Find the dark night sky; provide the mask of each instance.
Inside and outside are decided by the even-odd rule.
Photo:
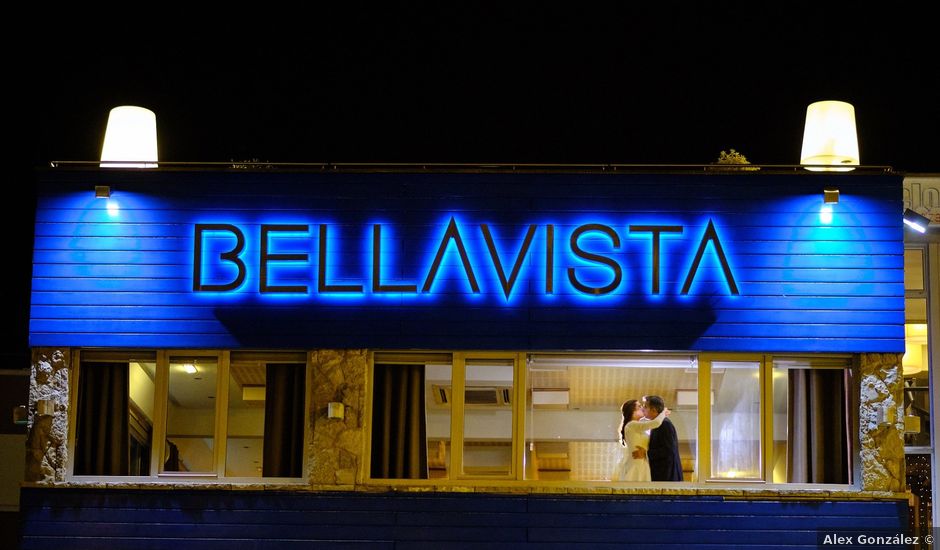
[[[806,104],[822,99],[840,99],[856,105],[862,164],[891,166],[907,172],[940,172],[940,71],[935,20],[924,8],[888,13],[854,4],[809,10],[789,2],[767,10],[755,4],[657,2],[655,8],[621,7],[575,12],[570,4],[556,10],[539,5],[507,9],[499,3],[487,11],[439,12],[423,7],[377,13],[372,6],[269,20],[247,11],[224,19],[194,21],[178,15],[156,29],[102,27],[92,29],[72,21],[44,24],[27,47],[19,43],[11,66],[18,74],[10,116],[26,129],[17,158],[28,159],[19,175],[29,181],[35,168],[54,160],[96,160],[109,108],[122,104],[139,104],[156,111],[162,161],[220,161],[252,159],[295,162],[711,163],[722,149],[736,148],[757,164],[798,164]],[[29,265],[31,230],[30,207],[4,222],[17,238],[15,264]],[[6,348],[25,358],[25,319],[4,331]],[[28,274],[24,271],[13,291],[23,312],[28,305]]]
[[[694,8],[666,2],[656,8],[583,11],[538,8],[442,14],[418,7],[409,12],[317,14],[292,27],[241,20],[238,25],[194,26],[173,33],[129,31],[114,37],[68,29],[66,39],[39,72],[37,93],[43,104],[35,160],[97,158],[109,108],[126,103],[143,105],[157,112],[163,160],[209,161],[251,158],[272,161],[388,162],[709,163],[724,149],[735,147],[756,163],[797,164],[806,104],[819,99],[842,99],[856,105],[863,163],[893,166],[908,171],[940,171],[940,76],[934,20],[925,13],[888,14],[835,7],[809,16],[796,5],[765,12],[712,2]]]

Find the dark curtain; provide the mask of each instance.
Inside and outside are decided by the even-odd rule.
[[[79,385],[74,474],[81,475],[119,476],[129,474],[129,439],[128,416],[129,394],[129,363],[82,363],[79,378]]]
[[[304,428],[305,364],[266,364],[266,385],[263,452],[263,477],[302,477]]]
[[[427,430],[425,408],[425,365],[376,365],[374,371],[372,430],[371,473],[372,478],[415,479],[428,479],[427,450]]]
[[[790,369],[788,373],[788,482],[801,483],[830,483],[843,484],[849,482],[848,416],[845,377],[847,371],[840,369]]]

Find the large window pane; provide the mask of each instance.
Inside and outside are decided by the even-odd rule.
[[[171,357],[169,363],[169,378],[166,423],[166,441],[163,462],[163,472],[189,472],[214,473],[216,398],[218,363],[217,357]]]
[[[773,367],[773,483],[813,483],[846,484],[851,482],[851,416],[848,396],[850,359],[811,357],[775,357]]]
[[[921,291],[925,289],[924,280],[924,249],[905,249],[904,256],[904,274],[905,290],[910,291]]]
[[[645,395],[659,395],[672,411],[669,419],[677,433],[681,466],[684,481],[694,481],[698,414],[697,394],[698,378],[696,361],[690,356],[633,355],[629,356],[567,355],[536,354],[529,357],[527,380],[525,474],[526,479],[553,480],[609,480],[618,477],[615,473],[626,451],[619,443],[618,431],[621,421],[621,405],[629,399],[641,400]]]
[[[452,367],[450,363],[437,362],[425,364],[426,391],[427,437],[429,478],[448,478],[450,470],[451,438]]]
[[[235,477],[300,477],[302,472],[304,407],[306,365],[273,354],[268,357],[236,352],[231,357],[229,384],[225,475]]]
[[[450,424],[453,395],[450,357],[438,355],[423,356],[412,354],[376,354],[373,373],[372,427],[370,464],[372,478],[412,479],[447,478],[450,461]]]
[[[928,335],[928,326],[926,322],[926,298],[906,299],[906,315],[905,334],[906,352],[902,360],[904,384],[905,446],[930,446],[930,434],[931,426],[929,384],[930,376],[929,369],[930,345]]]
[[[465,381],[464,441],[463,454],[463,473],[470,475],[507,475],[511,473],[512,453],[513,409],[512,405],[514,370],[514,361],[510,359],[485,360],[469,358],[466,362]]]
[[[264,364],[256,361],[239,362],[233,359],[230,367],[226,451],[225,475],[236,477],[261,477],[263,472],[264,415],[266,399],[266,380]]]
[[[762,475],[761,469],[760,380],[760,361],[716,361],[712,363],[711,385],[714,396],[711,412],[711,477],[717,479],[760,479]]]
[[[425,381],[424,364],[404,364],[400,365],[376,365],[374,374],[372,459],[372,478],[423,479],[428,478],[427,463],[427,444],[425,406]]]
[[[120,352],[82,353],[79,379],[74,475],[137,476],[150,474],[154,395],[155,355],[147,353],[128,355]]]

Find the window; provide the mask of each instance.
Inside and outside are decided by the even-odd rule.
[[[464,366],[465,381],[464,385],[463,448],[463,474],[471,476],[508,476],[513,472],[514,388],[515,367],[513,358],[466,358]]]
[[[371,431],[369,461],[369,476],[374,479],[409,479],[514,478],[521,458],[521,446],[514,435],[520,431],[518,423],[520,416],[516,383],[521,354],[512,353],[482,353],[412,354],[376,353],[373,362],[371,392]]]
[[[263,354],[247,352],[232,352],[228,386],[227,444],[226,449],[225,475],[229,477],[298,477],[302,475],[305,405],[305,359],[302,354]]]
[[[306,353],[214,352],[183,353],[173,352],[101,352],[82,350],[79,355],[74,440],[73,476],[183,476],[245,478],[299,478],[302,474],[306,392]]]
[[[905,330],[906,352],[902,361],[904,384],[905,446],[910,447],[930,447],[931,443],[930,398],[929,387],[930,374],[929,370],[930,345],[928,335],[927,312],[927,292],[925,284],[925,248],[907,248],[904,255],[905,279]]]
[[[449,478],[450,465],[451,413],[453,404],[452,367],[450,355],[377,354],[374,359],[372,385],[370,474],[372,478],[397,479]]]
[[[171,356],[169,360],[168,383],[168,393],[166,403],[166,435],[161,472],[172,472],[215,473],[215,436],[219,364],[217,356]]]
[[[156,353],[139,353],[89,352],[82,355],[77,395],[77,411],[75,415],[74,457],[73,470],[75,475],[118,476],[132,476],[147,475],[150,470],[154,416],[154,379],[156,367]]]
[[[753,360],[724,360],[711,362],[711,390],[713,397],[711,405],[711,479],[743,479],[758,480],[763,479],[761,453],[761,359]]]
[[[811,483],[846,484],[851,482],[852,431],[853,405],[850,393],[852,387],[850,358],[828,357],[774,357],[773,362],[773,409],[772,478],[775,483]]]
[[[527,379],[525,479],[542,480],[609,480],[618,478],[617,470],[626,449],[619,444],[618,431],[622,420],[621,405],[631,399],[642,400],[643,396],[656,395],[661,396],[671,411],[669,418],[677,434],[683,481],[695,481],[697,427],[698,423],[698,372],[696,359],[692,356],[635,355],[533,354],[528,360]]]
[[[372,372],[370,478],[386,480],[452,479],[501,479],[546,482],[639,482],[624,473],[627,450],[619,443],[623,403],[658,396],[669,410],[667,432],[676,434],[668,459],[650,455],[650,479],[702,483],[755,483],[850,484],[852,480],[854,401],[851,356],[776,356],[755,354],[539,353],[456,352],[444,355],[375,353]],[[647,434],[626,441],[652,449],[650,428],[636,427]]]

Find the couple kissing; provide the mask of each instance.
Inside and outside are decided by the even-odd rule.
[[[681,461],[679,454],[677,433],[672,423],[667,417],[670,413],[660,396],[650,395],[641,400],[631,399],[621,405],[622,420],[619,431],[620,444],[624,448],[622,457],[611,476],[611,481],[647,482],[652,481],[683,481]]]

